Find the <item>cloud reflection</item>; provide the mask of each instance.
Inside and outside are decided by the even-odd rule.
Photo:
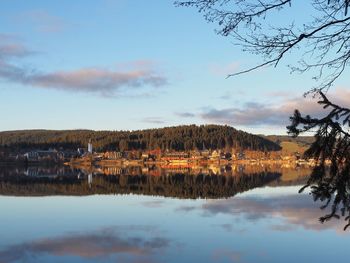
[[[288,195],[274,195],[265,197],[253,196],[238,196],[234,198],[219,200],[210,200],[201,207],[205,215],[227,214],[234,215],[243,215],[244,218],[250,221],[255,221],[266,218],[281,218],[286,222],[281,225],[272,225],[271,229],[279,231],[289,231],[297,227],[302,227],[309,230],[315,230],[334,229],[338,230],[342,229],[342,222],[333,220],[324,224],[321,224],[318,219],[326,212],[319,208],[319,203],[314,203],[309,195],[301,194],[292,194]]]
[[[241,252],[231,250],[227,249],[216,249],[218,250],[214,250],[212,254],[212,257],[215,262],[220,262],[224,259],[226,259],[230,262],[241,262],[242,254]]]
[[[58,257],[65,256],[73,256],[87,259],[91,259],[104,257],[123,256],[123,262],[127,261],[124,256],[132,262],[149,262],[154,261],[153,256],[168,247],[170,243],[168,239],[161,237],[151,235],[156,231],[151,231],[147,228],[127,228],[122,231],[114,229],[105,229],[90,233],[84,233],[74,234],[53,238],[49,238],[41,239],[10,246],[0,252],[0,262],[7,263],[27,260],[46,255]],[[134,230],[137,230],[138,235],[130,236],[128,234]]]
[[[323,224],[319,222],[319,218],[328,212],[320,209],[321,203],[315,203],[310,196],[306,194],[290,193],[286,194],[281,191],[281,194],[276,193],[272,194],[246,194],[238,195],[232,198],[216,200],[209,200],[199,206],[195,207],[181,206],[175,210],[189,213],[195,211],[199,212],[204,216],[215,216],[221,214],[233,216],[238,219],[242,218],[248,222],[255,222],[264,219],[282,219],[282,223],[276,223],[275,221],[271,221],[270,229],[276,231],[292,231],[299,227],[309,230],[319,231],[329,229],[333,229],[342,234],[343,220],[332,220]],[[227,230],[230,229],[229,225],[223,225],[222,228]]]

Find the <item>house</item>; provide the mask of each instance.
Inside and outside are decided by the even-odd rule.
[[[75,158],[77,155],[78,154],[74,151],[59,151],[57,154],[58,159],[63,160],[68,160],[72,158]]]
[[[209,157],[210,153],[210,151],[206,149],[205,149],[201,151],[200,152],[201,156],[205,157]]]
[[[220,155],[221,155],[220,151],[215,150],[210,154],[209,158],[211,161],[215,161],[220,160]]]
[[[24,156],[25,157],[27,161],[32,162],[47,160],[53,160],[57,161],[59,158],[58,152],[55,150],[46,150],[48,151],[40,150],[36,150],[38,151],[33,151],[25,153]]]
[[[185,162],[189,161],[190,155],[189,153],[185,152],[167,152],[162,156],[161,160],[163,161],[172,162]]]
[[[117,160],[123,158],[123,154],[122,152],[114,151],[108,151],[110,152],[106,152],[103,154],[103,158],[111,160]]]
[[[37,161],[39,160],[39,156],[37,152],[35,151],[30,151],[32,152],[28,152],[24,154],[25,159],[30,162]]]

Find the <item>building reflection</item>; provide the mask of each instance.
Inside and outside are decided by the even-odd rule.
[[[270,166],[252,165],[246,166],[242,165],[230,166],[176,166],[172,165],[154,166],[142,166],[72,167],[67,166],[47,167],[8,167],[0,171],[0,194],[5,195],[39,196],[50,195],[81,195],[104,194],[136,194],[162,196],[180,198],[226,198],[251,189],[267,185],[291,185],[296,182],[306,181],[309,170],[301,167],[287,172],[285,167],[277,166]]]

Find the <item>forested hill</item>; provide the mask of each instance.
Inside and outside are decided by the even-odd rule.
[[[96,150],[149,150],[159,148],[163,150],[167,149],[180,151],[182,150],[201,149],[221,149],[235,147],[235,148],[266,151],[270,151],[281,150],[279,145],[265,138],[235,129],[233,127],[216,125],[203,125],[199,126],[193,125],[168,127],[165,128],[130,131],[103,131],[81,130],[34,130],[10,131],[0,132],[0,147],[13,149],[54,148],[76,149],[78,147],[86,147],[90,138]]]

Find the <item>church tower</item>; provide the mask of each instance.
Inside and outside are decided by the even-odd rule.
[[[88,151],[91,155],[93,150],[91,139],[89,139],[88,147]]]

